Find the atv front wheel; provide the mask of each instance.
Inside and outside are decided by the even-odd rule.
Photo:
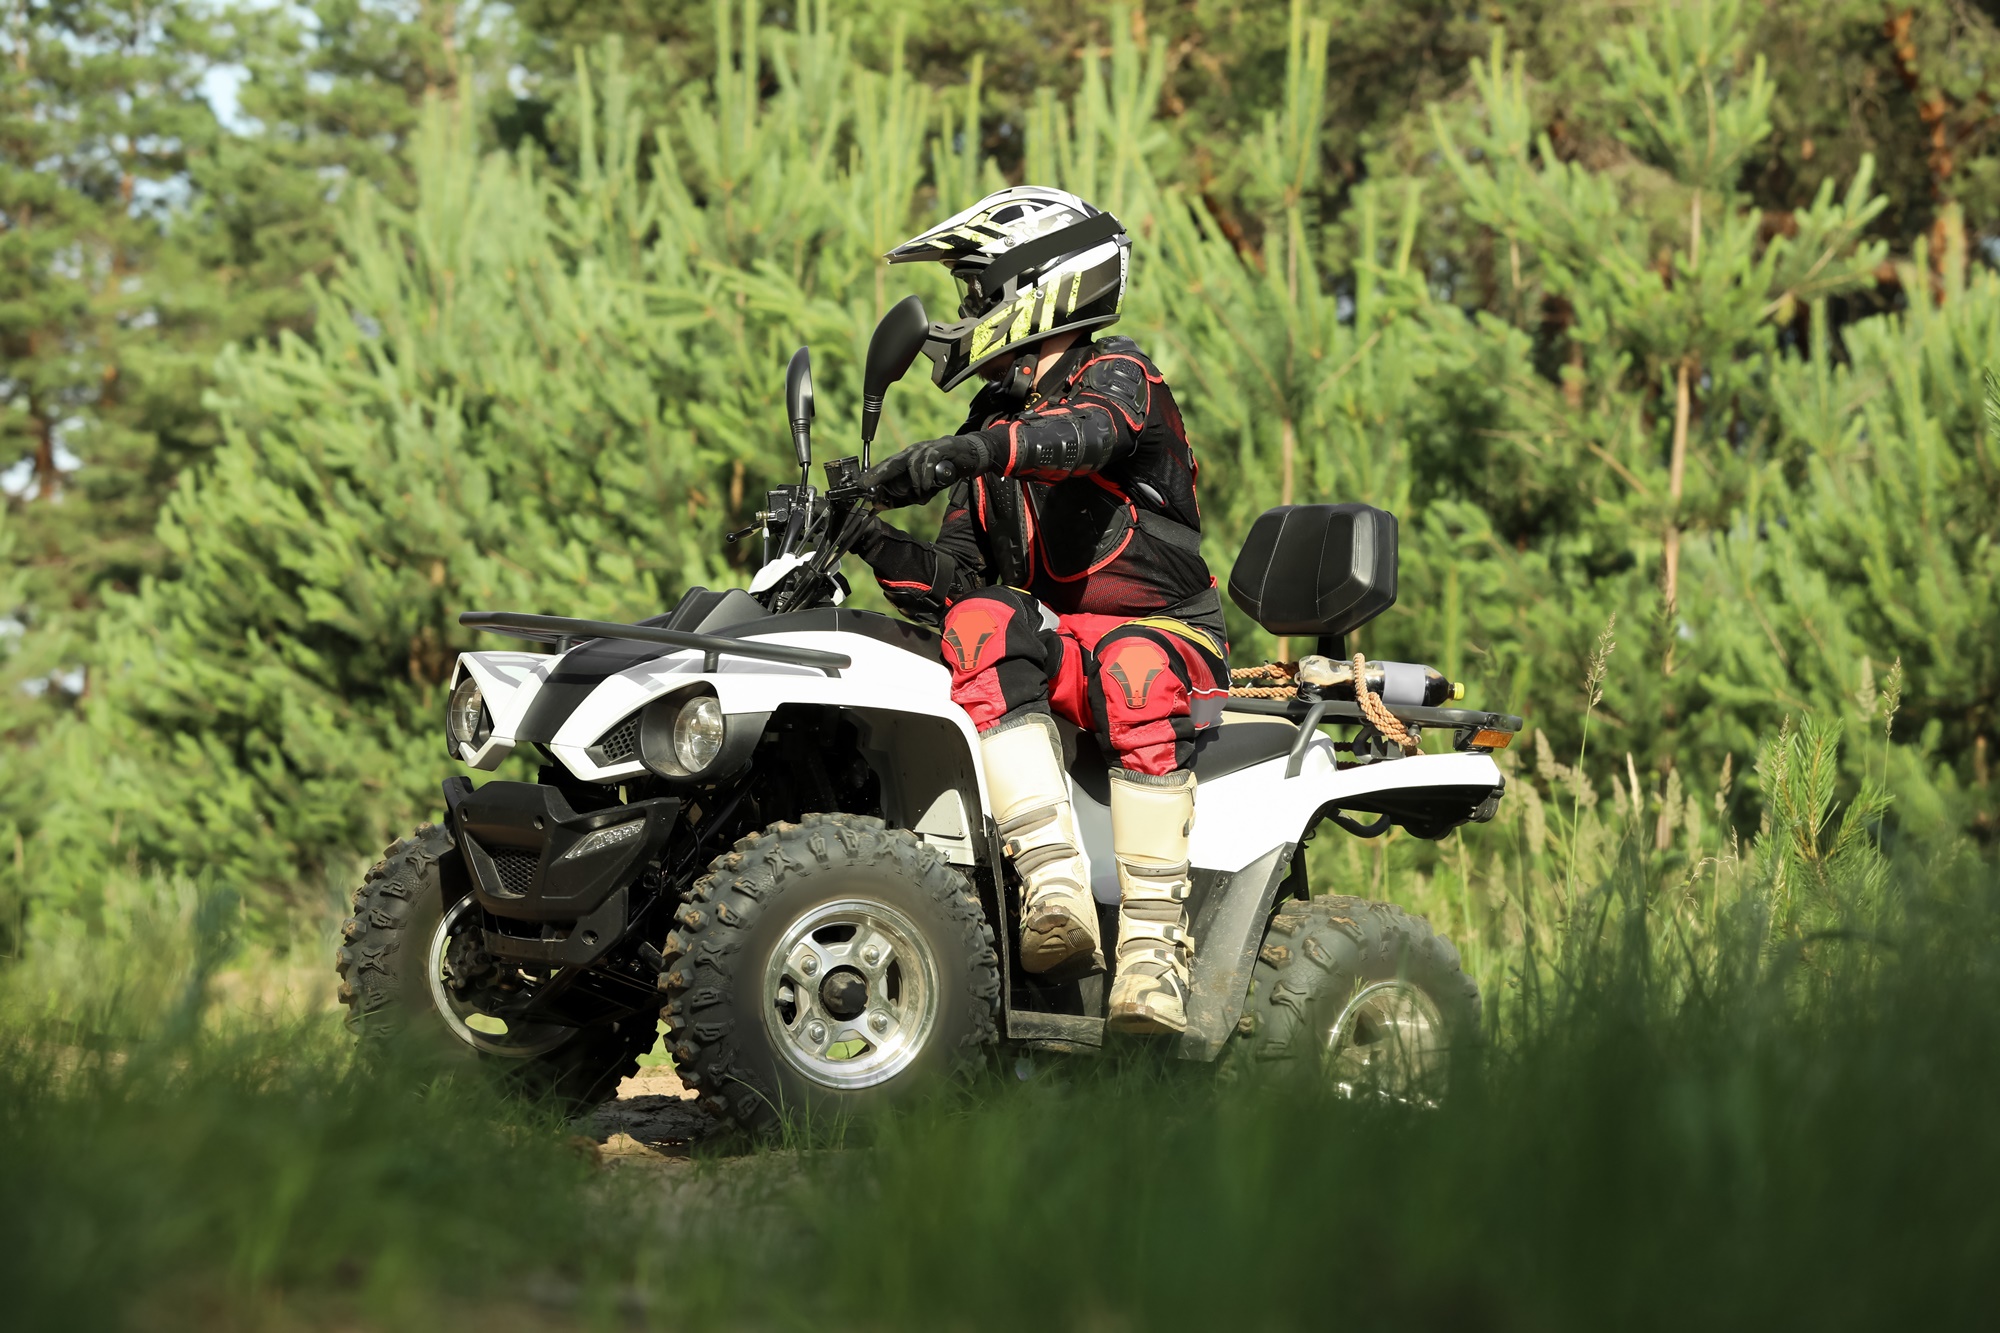
[[[702,1094],[702,1107],[754,1130],[770,1130],[787,1117],[822,1123],[869,1111],[978,1059],[980,1048],[995,1040],[1000,981],[992,932],[970,883],[911,832],[888,829],[880,819],[844,814],[813,814],[740,840],[698,880],[667,941],[667,1018],[679,1076]]]
[[[349,1026],[366,1040],[380,1042],[403,1037],[420,1054],[453,1062],[480,1062],[500,1073],[511,1090],[580,1110],[609,1098],[656,1038],[654,1021],[630,1018],[619,1025],[581,1030],[553,1024],[510,1023],[481,1011],[479,987],[466,984],[473,969],[493,966],[480,949],[479,916],[462,860],[446,829],[428,824],[388,848],[353,897],[353,915],[344,922],[337,966]]]
[[[1457,951],[1422,919],[1390,905],[1335,895],[1287,905],[1274,917],[1260,952],[1233,1062],[1240,1072],[1301,1072],[1321,1076],[1345,1093],[1366,1092],[1412,1102],[1430,1103],[1444,1095],[1452,1057],[1478,1038],[1480,1002],[1476,984],[1463,973]]]

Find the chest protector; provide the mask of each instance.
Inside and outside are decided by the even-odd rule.
[[[1052,394],[1031,403],[1025,412],[1044,418],[1083,410],[1116,412],[1125,443],[1097,470],[1047,478],[988,475],[978,479],[973,499],[977,521],[1001,581],[1033,592],[1060,613],[1171,614],[1190,620],[1220,620],[1220,604],[1200,549],[1200,515],[1196,491],[1198,468],[1174,399],[1160,374],[1129,339],[1112,338],[1088,348]],[[1023,414],[977,410],[974,418],[989,428],[1005,428]]]

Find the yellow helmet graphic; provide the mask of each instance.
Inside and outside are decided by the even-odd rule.
[[[954,388],[987,363],[1057,333],[1101,327],[1118,319],[1128,275],[1130,239],[1117,219],[1068,192],[1042,186],[1018,186],[999,191],[891,250],[886,257],[891,263],[935,261],[947,264],[961,290],[957,321],[933,324],[924,351],[934,362],[933,381],[944,391]]]

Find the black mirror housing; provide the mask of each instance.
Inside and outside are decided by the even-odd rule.
[[[811,379],[809,349],[803,345],[793,355],[788,366],[786,381],[786,406],[798,464],[802,470],[810,468],[812,451],[810,435],[814,412],[814,397]]]
[[[864,450],[874,439],[888,389],[908,371],[929,335],[930,321],[920,298],[911,294],[889,310],[877,325],[870,339],[865,361],[861,432]]]

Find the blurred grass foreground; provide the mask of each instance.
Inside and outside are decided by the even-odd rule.
[[[1831,731],[1811,724],[1773,740],[1763,760],[1775,814],[1730,860],[1662,889],[1651,831],[1632,821],[1601,884],[1574,892],[1487,984],[1487,1037],[1435,1108],[1336,1093],[1318,1080],[1236,1065],[1217,1073],[1152,1062],[1144,1052],[1002,1068],[879,1125],[799,1127],[779,1146],[706,1141],[691,1162],[609,1171],[559,1116],[511,1101],[471,1073],[359,1060],[335,1017],[286,999],[282,958],[247,966],[230,938],[231,904],[184,883],[157,882],[117,903],[114,927],[38,950],[4,976],[0,1075],[0,1279],[11,1328],[1135,1328],[1968,1327],[2000,1297],[2000,1123],[1996,1123],[2000,894],[1978,859],[1943,848],[1880,848],[1865,800],[1832,819],[1812,786],[1838,763]]]

